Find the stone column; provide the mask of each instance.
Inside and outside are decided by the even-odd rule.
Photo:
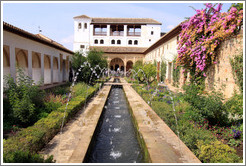
[[[51,54],[50,58],[51,68],[51,83],[53,83],[53,73],[54,75],[53,68],[53,58],[54,58]]]
[[[110,36],[110,25],[107,25],[107,36]]]
[[[124,25],[124,37],[128,36],[127,35],[127,25]]]
[[[61,69],[60,64],[60,53],[57,58],[58,58],[58,72],[59,70],[58,75],[58,82],[61,82],[61,76],[60,72],[61,74],[60,67]]]
[[[10,73],[12,77],[14,80],[15,82],[16,80],[16,57],[15,50],[15,46],[9,46],[10,50],[10,54],[9,52],[10,58]]]
[[[32,80],[32,51],[30,50],[28,50],[28,75]]]
[[[124,61],[124,75],[126,78],[126,63]]]
[[[45,54],[41,53],[41,78],[43,82],[44,85],[44,55]]]

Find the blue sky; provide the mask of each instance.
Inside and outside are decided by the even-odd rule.
[[[39,33],[38,32],[38,27],[40,26],[42,30],[42,34],[62,44],[66,47],[72,50],[73,48],[73,33],[74,29],[73,24],[73,17],[84,14],[88,15],[90,17],[114,17],[137,18],[152,18],[162,23],[162,32],[167,32],[177,25],[187,17],[189,17],[195,14],[195,11],[189,6],[193,6],[194,8],[199,9],[204,8],[203,3],[154,3],[150,1],[143,3],[132,3],[128,2],[122,3],[75,3],[58,3],[60,2],[52,3],[3,3],[3,21],[35,34]],[[231,4],[232,3],[223,3],[222,11],[227,11]]]

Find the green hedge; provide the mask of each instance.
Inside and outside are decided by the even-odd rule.
[[[43,118],[36,122],[34,125],[24,129],[19,132],[14,136],[4,141],[3,148],[3,161],[6,162],[22,162],[20,161],[16,161],[15,157],[17,152],[20,152],[34,154],[41,150],[55,135],[59,132],[64,115],[64,110],[65,112],[66,105],[62,106],[56,110],[51,112],[46,118]],[[86,101],[85,96],[84,98],[82,94],[74,98],[72,98],[67,107],[67,110],[65,116],[65,123],[77,112]],[[87,99],[88,99],[95,94],[95,93],[99,88],[98,84],[97,84],[93,87],[89,88],[88,93]],[[24,156],[29,156],[25,154]]]

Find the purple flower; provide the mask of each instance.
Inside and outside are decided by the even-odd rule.
[[[238,10],[234,7],[233,6],[230,10],[230,13],[233,13],[237,11]]]

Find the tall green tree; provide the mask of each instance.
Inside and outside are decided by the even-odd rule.
[[[103,68],[107,68],[107,61],[105,57],[103,57],[103,53],[104,52],[93,49],[91,50],[90,50],[85,54],[78,52],[75,53],[72,58],[72,68],[74,69],[75,73],[75,75],[78,71],[77,81],[82,81],[87,83],[91,83],[95,81],[99,76],[103,76],[101,74]],[[84,65],[84,62],[87,62],[91,65]],[[83,66],[80,72],[79,69],[81,66],[82,64],[84,67]],[[98,65],[101,69],[101,71],[99,68],[94,68]],[[95,73],[93,73],[93,70],[95,69]]]

